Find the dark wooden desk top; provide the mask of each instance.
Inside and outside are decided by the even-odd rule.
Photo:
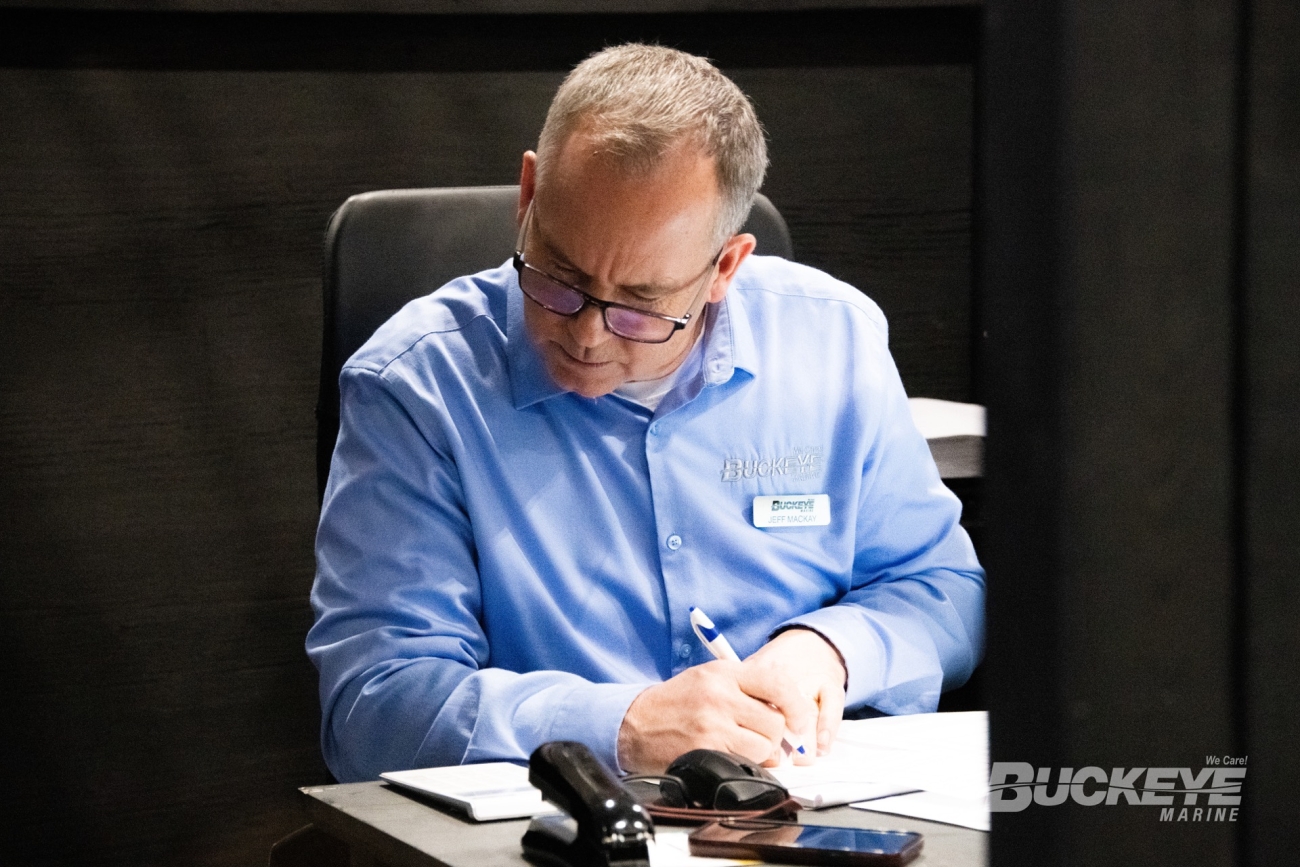
[[[323,829],[347,841],[353,850],[352,865],[380,864],[403,867],[525,867],[519,842],[528,824],[527,820],[474,823],[384,783],[376,782],[307,787],[302,789],[312,820]],[[987,834],[971,829],[842,807],[821,811],[803,811],[800,820],[806,823],[920,831],[926,836],[922,855],[912,863],[916,867],[984,867],[987,863]]]

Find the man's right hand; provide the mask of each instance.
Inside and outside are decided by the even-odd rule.
[[[814,745],[818,706],[814,700],[804,695],[793,681],[751,683],[746,680],[751,669],[736,661],[713,661],[689,668],[663,683],[646,688],[631,704],[621,725],[618,741],[619,761],[624,770],[636,773],[662,773],[675,758],[695,748],[709,748],[730,752],[760,763],[776,764],[781,758],[781,740],[786,727]]]

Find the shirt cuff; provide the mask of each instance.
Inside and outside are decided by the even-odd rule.
[[[622,722],[631,704],[650,684],[598,684],[588,683],[574,687],[554,708],[554,716],[545,741],[566,740],[582,742],[608,767],[621,775],[624,771],[619,764],[617,755],[618,737]]]

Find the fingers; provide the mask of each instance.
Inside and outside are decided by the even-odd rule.
[[[717,661],[693,667],[660,684],[647,688],[632,703],[624,717],[618,736],[619,762],[625,770],[659,774],[678,756],[695,748],[708,748],[732,752],[759,763],[767,759],[779,743],[786,722],[783,714],[742,691],[738,684],[740,663]]]
[[[750,694],[738,680],[736,687],[735,703],[732,709],[735,720],[739,726],[760,736],[771,746],[779,746],[781,740],[787,726],[787,718],[779,708]],[[766,752],[754,758],[757,761],[765,757]]]
[[[798,763],[805,763],[815,758],[816,729],[818,717],[818,705],[815,699],[806,694],[802,685],[779,668],[763,665],[755,665],[744,668],[740,681],[740,688],[749,695],[776,709],[781,718],[781,730],[778,734],[778,740],[788,729],[794,740],[803,745],[806,751],[803,755],[795,754],[793,758]]]
[[[771,703],[781,711],[791,732],[801,740],[807,751],[804,755],[794,754],[795,764],[811,764],[817,755],[827,753],[836,736],[843,711],[845,672],[838,652],[820,633],[797,627],[781,633],[743,663],[746,670],[742,675],[741,686],[748,693]]]
[[[619,732],[618,748],[620,764],[629,771],[661,773],[674,758],[695,748],[721,749],[767,765],[779,764],[785,756],[779,747],[788,728],[793,740],[802,743],[806,753],[792,756],[796,764],[809,764],[831,749],[843,713],[845,672],[838,652],[824,637],[810,630],[798,628],[781,633],[742,663],[719,660],[695,666],[642,692],[628,709]]]
[[[819,708],[816,740],[818,756],[829,752],[837,734],[843,715],[845,695],[841,687],[831,687],[821,690],[818,699]]]
[[[766,736],[747,728],[739,727],[726,745],[718,748],[742,757],[759,764],[774,766],[780,763],[783,753],[780,744],[780,734],[774,738]]]

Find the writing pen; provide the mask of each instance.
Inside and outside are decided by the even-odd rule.
[[[692,605],[689,610],[691,623],[693,630],[702,643],[707,647],[716,659],[740,662],[740,658],[726,638],[703,611]],[[806,750],[802,742],[786,728],[781,746],[787,755],[796,752],[801,755],[806,755]]]

